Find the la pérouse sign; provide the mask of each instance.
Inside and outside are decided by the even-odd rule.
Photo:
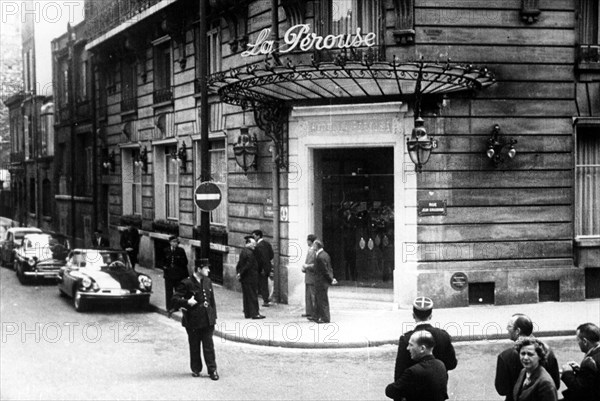
[[[320,36],[313,32],[310,32],[310,25],[306,24],[299,24],[291,27],[286,31],[283,38],[285,45],[278,49],[280,54],[284,54],[297,49],[304,51],[310,51],[313,47],[317,50],[338,48],[339,49],[345,49],[355,47],[371,47],[375,45],[376,34],[372,32],[367,33],[363,35],[360,28],[356,28],[356,34],[344,34]],[[241,53],[243,57],[272,54],[273,50],[274,40],[268,40],[272,28],[265,28],[260,32],[256,42],[247,45],[249,49]]]

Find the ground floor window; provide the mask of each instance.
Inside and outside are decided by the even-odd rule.
[[[394,264],[394,195],[393,148],[342,148],[315,150],[315,165],[320,167],[315,180],[317,197],[321,199],[322,209],[315,213],[322,218],[323,242],[332,259],[334,275],[341,284],[388,288],[392,288]]]
[[[575,193],[576,221],[575,234],[578,236],[600,236],[600,209],[598,206],[600,203],[600,136],[598,133],[598,127],[581,127],[577,129],[576,158],[576,164],[575,168],[576,178],[576,195]]]

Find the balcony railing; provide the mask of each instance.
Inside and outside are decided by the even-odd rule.
[[[594,44],[588,45],[580,45],[579,52],[579,63],[600,63],[600,45]]]
[[[10,162],[13,163],[19,163],[24,161],[25,160],[24,156],[24,152],[11,152],[10,155]]]
[[[153,100],[155,104],[165,102],[172,101],[173,97],[173,95],[171,87],[167,87],[169,88],[159,89],[154,91],[153,94]]]
[[[121,102],[121,112],[125,112],[132,111],[136,110],[137,106],[137,97],[130,97],[128,98],[124,98]]]
[[[97,2],[91,11],[91,15],[86,15],[86,24],[87,34],[90,39],[96,38],[107,32],[111,29],[119,25],[152,6],[160,2],[162,0],[114,0],[105,2]]]

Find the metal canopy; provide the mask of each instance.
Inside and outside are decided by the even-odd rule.
[[[274,66],[267,63],[263,68],[253,65],[211,75],[209,79],[209,88],[214,93],[218,93],[224,102],[242,106],[254,104],[292,103],[330,99],[357,98],[370,98],[392,96],[409,96],[417,94],[442,94],[480,88],[491,85],[494,81],[493,75],[485,68],[478,69],[471,66],[418,62],[399,62],[395,59],[391,62],[328,62],[294,65],[290,62],[284,66]],[[420,80],[420,90],[416,87]]]

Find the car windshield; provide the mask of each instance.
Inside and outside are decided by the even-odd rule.
[[[132,270],[126,253],[115,251],[85,250],[87,251],[78,252],[73,255],[72,264],[79,267],[85,267],[86,269],[100,271],[102,270],[107,271],[125,271]]]
[[[41,259],[48,259],[52,258],[57,259],[65,259],[68,253],[69,241],[65,238],[67,237],[44,233],[45,234],[26,234],[23,240],[23,244],[26,252],[35,251]]]
[[[31,230],[33,231],[18,231],[14,232],[14,237],[16,242],[18,239],[18,241],[22,240],[25,236],[25,235],[38,232],[40,231],[35,230]]]

